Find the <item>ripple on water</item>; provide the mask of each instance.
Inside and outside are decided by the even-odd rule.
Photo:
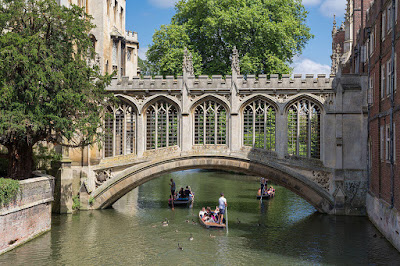
[[[270,200],[264,200],[262,205],[256,200],[255,195],[259,185],[257,178],[210,171],[184,171],[164,176],[151,181],[134,190],[121,199],[114,205],[114,209],[81,213],[74,215],[53,216],[52,231],[0,257],[0,265],[169,265],[173,264],[190,265],[252,265],[257,264],[298,265],[323,264],[397,264],[400,260],[400,255],[387,241],[372,235],[379,234],[365,217],[337,217],[317,214],[312,206],[291,192],[276,185],[276,197]],[[215,207],[220,192],[224,192],[228,200],[229,234],[224,230],[208,230],[185,220],[197,220],[198,210],[203,206]],[[175,208],[173,212],[167,205],[169,178],[174,178],[177,187],[190,185],[195,192],[196,200],[192,209]],[[166,217],[169,221],[169,225],[163,228],[162,223]],[[183,250],[178,249],[177,242],[182,246]],[[188,240],[191,234],[194,241]]]

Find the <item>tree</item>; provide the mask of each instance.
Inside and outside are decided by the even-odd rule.
[[[141,76],[153,76],[155,73],[154,66],[147,60],[141,59],[139,56],[138,58],[138,65],[140,69]]]
[[[110,83],[111,75],[101,76],[98,66],[91,63],[95,57],[93,45],[88,33],[95,27],[90,21],[91,17],[84,13],[83,9],[76,6],[69,8],[58,5],[55,0],[0,0],[0,144],[6,147],[8,151],[7,157],[9,162],[8,176],[15,179],[22,179],[31,177],[33,164],[33,146],[40,141],[44,141],[77,147],[83,146],[93,143],[99,136],[98,129],[102,124],[101,114],[105,105],[105,99],[109,97],[104,88]]]
[[[153,43],[147,52],[148,61],[153,65],[156,74],[163,75],[182,75],[182,67],[184,51],[185,48],[189,48],[189,50],[192,54],[193,58],[193,66],[196,75],[200,74],[201,64],[201,57],[196,51],[191,48],[189,36],[186,33],[185,27],[180,25],[173,24],[171,25],[162,25],[160,29],[153,34]]]
[[[175,61],[182,58],[171,57],[172,53],[170,43],[182,42],[179,47],[185,45],[201,57],[201,66],[203,74],[220,74],[224,75],[230,73],[230,58],[234,45],[239,50],[241,61],[241,71],[245,74],[252,74],[289,73],[291,70],[289,66],[294,56],[301,53],[307,41],[311,38],[310,28],[305,25],[307,14],[300,0],[180,0],[176,5],[176,13],[172,19],[170,25],[164,25],[153,35],[153,42],[147,54],[150,62],[155,64],[159,68],[171,59]],[[179,65],[172,62],[167,70],[176,73],[179,69]]]

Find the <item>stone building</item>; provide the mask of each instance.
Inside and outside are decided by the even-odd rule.
[[[126,15],[126,0],[57,0],[59,4],[69,6],[72,4],[84,7],[86,12],[93,17],[93,22],[97,27],[91,31],[91,36],[96,52],[98,56],[97,61],[103,73],[117,71],[119,77],[126,76],[130,77],[137,76],[139,72],[138,63],[138,53],[139,45],[137,32],[127,31],[125,27]]]
[[[400,90],[397,56],[400,52],[400,44],[398,38],[400,32],[398,24],[399,17],[398,6],[398,0],[348,0],[347,10],[345,18],[345,38],[343,43],[345,49],[338,67],[335,59],[337,55],[333,52],[332,61],[332,68],[341,73],[350,73],[368,77],[368,168],[368,175],[369,191],[367,195],[367,209],[370,219],[395,246],[400,250],[400,166]],[[342,45],[342,43],[337,44],[341,31],[333,33],[333,44]]]

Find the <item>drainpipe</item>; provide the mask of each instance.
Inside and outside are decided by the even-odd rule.
[[[391,103],[390,112],[390,149],[389,147],[390,155],[390,161],[391,183],[391,208],[395,207],[394,206],[394,174],[395,176],[394,169],[394,137],[393,133],[394,125],[394,96],[395,74],[394,76],[395,68],[395,51],[396,29],[396,15],[395,17],[396,12],[395,7],[396,9],[396,0],[392,0],[392,13],[391,11],[392,19],[392,44],[391,63],[392,61],[391,68],[391,92],[390,99]]]
[[[371,29],[369,26],[367,29],[366,27],[367,33],[367,39],[370,44],[368,47],[370,49],[367,51],[368,57],[368,70],[367,68],[368,74],[368,85],[367,92],[368,90],[367,97],[368,116],[367,123],[367,189],[369,192],[370,180],[370,174],[371,176],[370,169],[371,162],[370,159],[370,141],[369,143],[370,137],[370,110],[371,106],[370,99],[370,91],[371,83],[370,85],[371,79],[370,78],[371,72],[370,74],[371,62],[371,55],[369,50],[371,49],[371,42],[370,37],[371,33]]]

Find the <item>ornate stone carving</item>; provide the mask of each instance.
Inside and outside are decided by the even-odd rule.
[[[96,188],[100,186],[105,182],[113,177],[112,170],[110,169],[106,169],[104,170],[103,170],[96,172],[96,178],[95,180]]]
[[[189,76],[193,76],[194,74],[193,62],[192,55],[185,46],[184,52],[183,65],[183,72],[188,74]]]
[[[329,178],[328,173],[317,171],[312,171],[312,181],[316,182],[319,185],[326,190],[329,191]]]
[[[275,102],[282,103],[286,102],[289,98],[289,96],[285,94],[281,94],[272,96],[273,97]]]
[[[235,46],[233,49],[232,60],[232,71],[237,73],[237,75],[240,75],[240,66],[239,55],[238,51]]]
[[[331,57],[332,63],[331,70],[331,74],[335,74],[337,73],[339,68],[340,60],[342,54],[341,53],[341,47],[339,43],[338,45],[337,43],[336,48],[333,49],[333,52]]]

